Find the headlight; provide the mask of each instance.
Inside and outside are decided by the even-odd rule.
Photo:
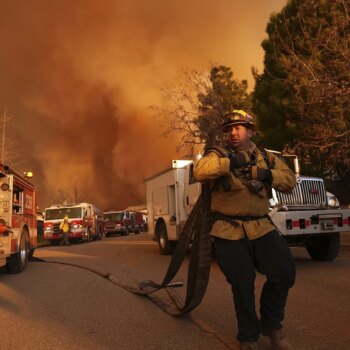
[[[328,206],[333,208],[337,208],[341,205],[340,204],[337,198],[336,197],[336,196],[329,192],[326,192],[327,198],[327,202]]]
[[[276,206],[277,205],[276,201],[272,198],[270,198],[269,201],[269,207],[272,208]]]

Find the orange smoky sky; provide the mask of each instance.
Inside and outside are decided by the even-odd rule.
[[[286,0],[216,0],[131,0],[127,1],[115,0],[0,0],[0,111],[5,110],[13,117],[10,136],[20,143],[20,171],[32,169],[35,175],[33,182],[38,186],[40,210],[50,204],[58,190],[70,186],[76,186],[79,200],[95,203],[102,208],[121,208],[145,202],[144,179],[168,166],[176,154],[177,139],[160,137],[160,124],[148,107],[162,104],[160,89],[164,86],[177,85],[179,68],[208,69],[212,62],[232,67],[237,79],[247,79],[252,90],[253,81],[250,71],[252,65],[262,69],[263,51],[260,46],[271,13],[278,11],[285,5]]]

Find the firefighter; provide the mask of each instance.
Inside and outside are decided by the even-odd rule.
[[[293,286],[295,279],[295,264],[287,243],[273,224],[268,215],[269,209],[269,194],[272,186],[278,191],[287,192],[293,189],[296,184],[295,176],[282,159],[256,146],[251,139],[255,132],[254,118],[242,110],[235,110],[225,116],[223,131],[227,135],[224,148],[213,147],[207,149],[204,155],[195,166],[194,173],[196,180],[204,182],[211,180],[213,184],[212,190],[211,209],[214,222],[211,231],[215,252],[219,266],[231,286],[238,325],[237,337],[241,350],[258,349],[258,339],[261,334],[268,337],[274,350],[288,350],[293,349],[282,330],[282,323],[289,289]],[[265,275],[266,279],[260,298],[260,319],[256,312],[254,287],[256,271]]]
[[[62,233],[62,239],[60,243],[60,245],[64,245],[64,244],[68,246],[69,244],[68,238],[69,226],[68,217],[69,216],[65,215],[63,220],[60,224],[60,230]]]

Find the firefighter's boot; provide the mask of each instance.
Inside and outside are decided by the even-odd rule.
[[[257,343],[255,342],[240,342],[240,350],[258,350]]]
[[[274,350],[295,350],[294,348],[287,339],[282,329],[264,329],[262,332],[263,335],[268,337],[271,343],[271,349]]]

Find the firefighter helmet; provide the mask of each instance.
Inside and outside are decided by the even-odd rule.
[[[244,125],[250,127],[255,127],[254,118],[246,112],[242,110],[233,110],[233,111],[226,114],[225,116],[225,120],[222,128],[223,132],[227,132],[230,126],[235,125]]]

